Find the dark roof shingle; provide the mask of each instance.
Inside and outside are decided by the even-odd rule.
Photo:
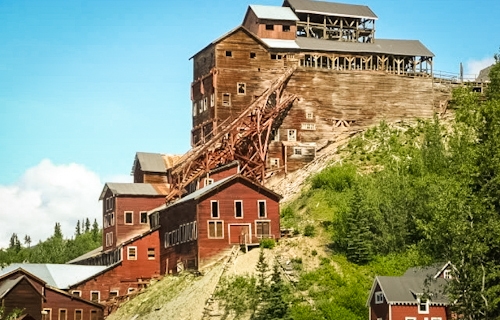
[[[323,1],[301,0],[286,0],[284,4],[288,3],[292,8],[295,12],[313,13],[327,15],[339,16],[346,17],[361,18],[378,19],[374,12],[367,6],[363,5],[356,5],[341,3]]]

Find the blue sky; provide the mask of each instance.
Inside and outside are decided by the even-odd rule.
[[[144,1],[72,0],[0,0],[0,202],[13,207],[0,206],[0,246],[12,232],[37,232],[32,228],[23,230],[9,218],[17,213],[27,218],[45,219],[43,226],[51,227],[58,219],[63,220],[63,230],[69,236],[78,217],[99,217],[98,197],[104,181],[131,181],[129,174],[136,151],[171,153],[183,153],[188,150],[191,119],[189,92],[192,75],[191,56],[210,42],[241,23],[248,4],[281,5],[281,0]],[[500,45],[500,40],[494,31],[500,29],[499,1],[444,0],[430,1],[360,0],[351,3],[368,5],[378,16],[376,38],[418,39],[435,54],[435,70],[457,72],[462,61],[467,72],[474,73],[481,67],[491,62]],[[37,195],[36,205],[24,207],[27,195]],[[75,185],[82,185],[81,194],[67,192]],[[80,202],[77,210],[67,204],[68,199]],[[50,173],[60,178],[50,179]]]

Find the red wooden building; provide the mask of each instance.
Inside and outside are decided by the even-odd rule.
[[[104,306],[98,303],[87,300],[71,294],[66,291],[59,288],[57,283],[65,283],[71,275],[78,278],[78,274],[71,274],[67,272],[58,272],[58,275],[48,272],[49,268],[44,268],[44,265],[33,265],[25,264],[25,268],[34,270],[38,275],[33,274],[22,267],[11,266],[9,270],[3,269],[0,278],[0,299],[1,305],[5,307],[7,314],[14,309],[24,309],[24,313],[37,320],[81,320],[86,319],[95,320],[99,320],[103,319]]]
[[[443,320],[452,319],[449,310],[450,303],[448,298],[445,293],[447,283],[451,277],[451,270],[452,266],[449,262],[445,264],[438,264],[433,266],[420,268],[410,268],[402,277],[397,277],[379,276],[375,278],[367,303],[369,310],[369,320]]]
[[[160,226],[160,266],[161,273],[175,273],[185,268],[200,269],[217,260],[235,245],[245,244],[250,245],[259,243],[260,239],[265,238],[278,239],[280,234],[279,209],[280,196],[272,191],[240,175],[236,174],[214,182],[200,189],[169,205],[165,205],[150,212],[150,219],[153,227]]]

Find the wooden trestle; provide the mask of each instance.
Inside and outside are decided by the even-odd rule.
[[[206,174],[212,169],[236,160],[240,161],[240,173],[251,179],[262,183],[265,178],[265,170],[266,158],[271,131],[277,128],[296,98],[295,94],[288,93],[284,89],[288,80],[297,67],[291,67],[275,80],[252,104],[230,123],[224,122],[215,128],[211,138],[202,145],[194,147],[183,156],[179,160],[167,173],[171,191],[166,197],[167,204],[181,197],[187,187],[198,178]]]

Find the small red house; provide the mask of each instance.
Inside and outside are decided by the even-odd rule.
[[[237,174],[212,183],[192,193],[169,205],[165,205],[151,211],[150,215],[151,227],[160,226],[160,273],[175,273],[185,268],[199,269],[217,260],[235,245],[246,244],[246,245],[257,244],[263,238],[279,239],[280,234],[279,202],[281,197],[277,194],[261,185],[254,182],[243,176]]]
[[[23,264],[24,268],[11,265],[7,268],[2,269],[0,277],[0,299],[1,305],[5,307],[7,313],[17,308],[24,309],[24,313],[37,320],[81,320],[85,319],[96,320],[103,320],[103,316],[104,306],[98,303],[93,302],[71,294],[57,287],[62,285],[64,286],[71,277],[77,278],[80,276],[72,270],[62,271],[63,269],[59,267],[51,268],[51,265]],[[27,271],[26,269],[32,269],[37,275]],[[84,274],[88,271],[83,271]]]
[[[451,277],[451,264],[449,263],[420,268],[410,268],[402,277],[377,276],[374,281],[367,303],[369,310],[369,320],[443,320],[452,319],[449,310],[449,300],[445,293],[445,289],[448,282]]]

